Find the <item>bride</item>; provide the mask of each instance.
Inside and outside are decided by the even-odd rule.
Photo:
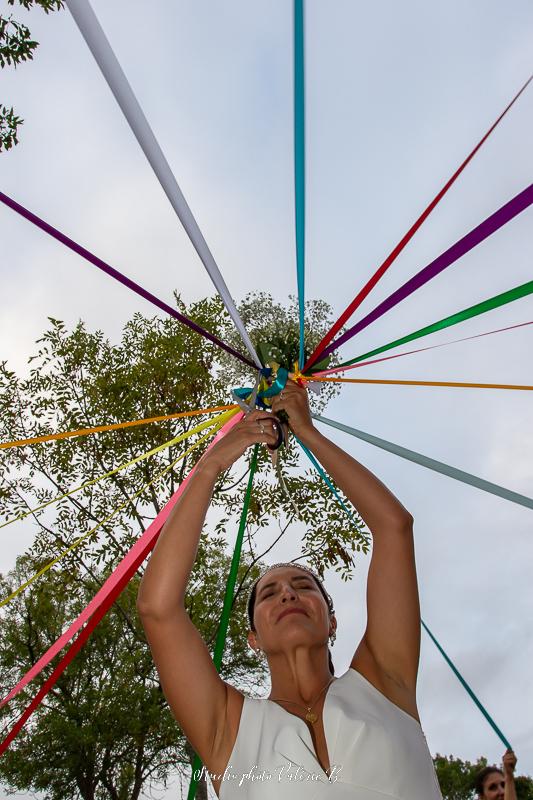
[[[213,489],[218,478],[254,443],[274,444],[278,436],[270,412],[255,411],[247,415],[205,454],[162,530],[140,585],[137,605],[167,701],[184,734],[201,759],[220,799],[274,800],[306,798],[344,800],[440,800],[441,795],[417,711],[416,688],[420,643],[420,616],[413,539],[413,518],[390,491],[368,470],[320,433],[312,424],[306,390],[291,382],[273,402],[273,412],[286,411],[292,432],[306,445],[357,509],[372,534],[373,546],[367,586],[367,627],[345,674],[335,677],[327,643],[338,633],[332,601],[318,577],[307,568],[291,564],[273,565],[254,583],[249,602],[249,643],[268,663],[272,688],[268,699],[250,699],[219,676],[204,642],[185,611],[184,598]]]

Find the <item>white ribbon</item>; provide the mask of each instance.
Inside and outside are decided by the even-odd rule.
[[[149,162],[226,307],[250,354],[258,367],[262,366],[254,347],[245,329],[225,282],[155,136],[88,0],[66,0],[67,5],[77,25]]]

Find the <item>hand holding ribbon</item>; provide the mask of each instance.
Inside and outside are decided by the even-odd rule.
[[[272,417],[271,413],[264,411],[252,411],[240,422],[236,424],[228,434],[214,445],[209,452],[205,454],[199,464],[198,469],[214,469],[219,474],[230,468],[234,462],[238,460],[250,446],[257,444],[263,444],[274,447],[278,442],[277,422]]]
[[[311,417],[307,392],[305,388],[292,381],[288,381],[284,389],[279,394],[275,396],[272,402],[272,410],[275,415],[280,417],[280,412],[284,412],[290,428],[294,435],[301,439],[305,439],[306,433],[314,428]]]

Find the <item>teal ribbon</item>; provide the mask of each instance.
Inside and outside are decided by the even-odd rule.
[[[486,719],[496,734],[507,748],[513,750],[509,742],[495,722],[481,703],[471,688],[459,672],[453,663],[439,643],[433,635],[423,620],[421,618],[421,624],[426,631],[437,648],[458,679],[465,690]],[[353,516],[350,511],[344,503],[330,480],[318,462],[309,450],[302,443],[297,440],[327,485],[333,493],[338,503],[353,521]],[[322,419],[314,415],[318,420]]]
[[[533,509],[533,498],[525,496],[501,486],[485,480],[479,477],[393,443],[343,424],[317,415],[311,414],[315,419],[319,421],[405,459],[453,479],[469,485],[519,505]]]
[[[216,669],[220,672],[233,601],[242,549],[242,545],[250,502],[253,480],[257,467],[258,445],[255,445],[252,457],[248,482],[241,514],[239,527],[226,587],[221,616],[214,649],[213,661]],[[199,779],[194,777],[201,770],[202,764],[201,759],[195,754],[192,767],[192,775],[188,793],[188,800],[194,800]]]
[[[318,461],[307,447],[295,436],[296,440],[307,456],[325,483],[336,498],[337,502],[349,517],[353,524],[357,526],[358,522],[342,499],[334,485]]]
[[[272,385],[266,390],[257,393],[256,400],[261,407],[266,408],[266,403],[263,402],[264,398],[270,398],[276,396],[285,388],[288,378],[289,373],[287,369],[279,366],[276,378]],[[248,387],[240,387],[233,390],[233,394],[237,399],[246,400],[252,395],[255,390]]]
[[[507,748],[511,750],[513,749],[511,745],[500,729],[484,707],[460,673],[422,619],[421,624],[457,678],[472,700],[486,719],[496,734]]]
[[[305,79],[304,56],[304,15],[303,0],[294,0],[294,168],[295,202],[296,257],[297,267],[297,277],[299,312],[299,367],[302,371],[305,362],[304,345],[305,275]]]
[[[279,367],[277,371],[277,375],[275,380],[268,390],[264,390],[263,392],[259,392],[258,396],[260,399],[273,397],[280,393],[285,388],[289,374],[287,369],[283,367]]]

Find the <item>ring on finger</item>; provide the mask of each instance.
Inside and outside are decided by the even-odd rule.
[[[260,431],[263,434],[265,434],[265,429],[261,422],[259,421],[258,423]]]

